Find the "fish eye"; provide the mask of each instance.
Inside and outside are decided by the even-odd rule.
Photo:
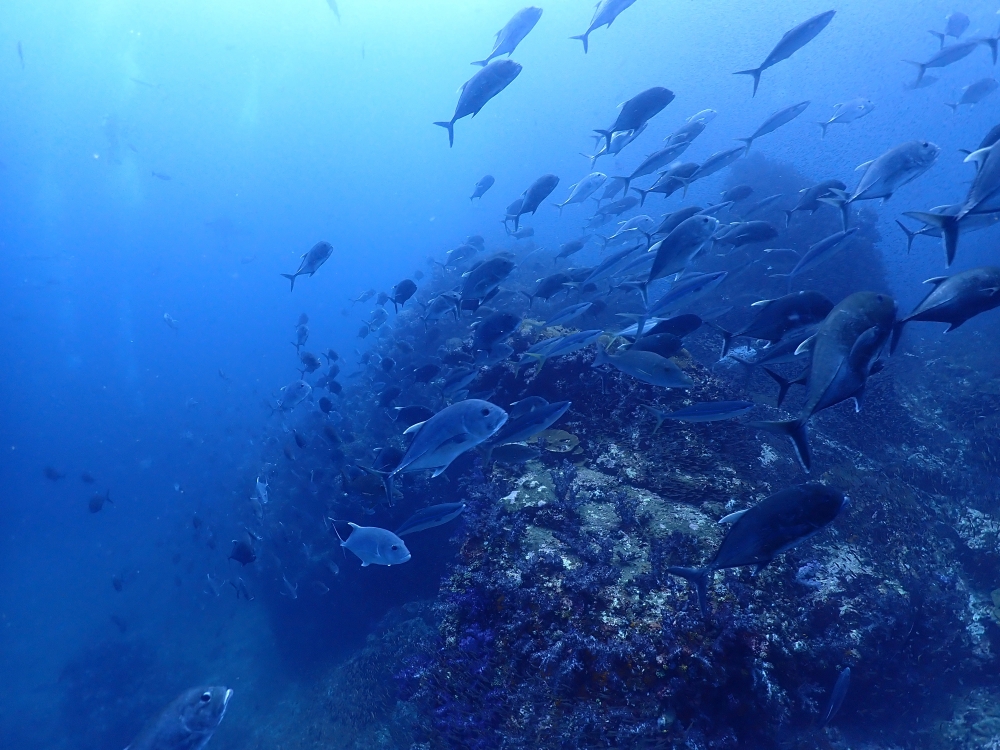
[[[207,703],[211,701],[211,696],[210,692],[206,692],[202,694],[200,699],[203,703]]]
[[[398,550],[398,546],[396,545],[392,545],[391,548],[394,551]]]
[[[489,409],[485,408],[484,407],[481,411],[482,416],[488,416],[490,413]]]

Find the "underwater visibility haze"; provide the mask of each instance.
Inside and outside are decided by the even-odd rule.
[[[0,301],[3,415],[0,436],[0,748],[68,750],[301,750],[841,748],[959,750],[1000,747],[1000,234],[999,8],[992,2],[773,0],[559,0],[537,7],[497,0],[7,1],[0,25]]]

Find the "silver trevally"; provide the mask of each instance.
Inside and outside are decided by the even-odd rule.
[[[855,171],[865,170],[854,192],[848,195],[843,191],[831,190],[835,197],[822,199],[823,201],[841,208],[844,213],[844,222],[846,227],[847,208],[853,201],[879,199],[884,202],[890,199],[895,192],[927,171],[935,162],[940,152],[940,148],[932,142],[915,140],[905,142],[889,150],[877,158],[859,165]]]
[[[349,522],[352,532],[346,541],[341,538],[334,523],[333,527],[340,541],[342,547],[354,553],[362,562],[362,568],[373,564],[388,566],[406,563],[411,557],[410,553],[402,539],[391,531],[377,527],[363,527]]]
[[[580,154],[591,160],[592,169],[598,158],[605,155],[617,155],[630,143],[638,137],[646,128],[648,123],[644,122],[641,126],[633,130],[614,132],[609,145],[602,136],[594,136],[597,142],[595,146],[600,143],[600,148],[594,155]],[[618,186],[617,190],[610,195],[606,193],[600,200],[611,198],[621,188],[622,182],[612,182],[606,187],[606,191],[614,186]]]
[[[312,388],[305,380],[297,380],[281,388],[281,396],[278,401],[278,409],[282,411],[289,411],[303,401],[310,395]]]
[[[513,60],[495,60],[479,71],[461,87],[459,99],[454,113],[450,121],[440,121],[433,123],[448,130],[449,146],[453,146],[454,133],[453,126],[456,121],[470,115],[474,117],[487,103],[509,85],[521,72],[522,66]]]
[[[810,100],[789,106],[778,111],[769,116],[749,137],[735,139],[745,143],[747,152],[749,151],[754,140],[762,136],[770,133],[793,120],[803,113],[810,104]]]
[[[604,137],[606,143],[610,148],[611,138],[615,132],[637,130],[672,102],[675,96],[672,91],[663,87],[653,87],[643,91],[620,105],[620,111],[614,123],[607,129],[595,129],[595,132]]]
[[[508,418],[506,412],[498,406],[480,399],[468,399],[446,407],[425,422],[415,424],[408,428],[404,434],[416,433],[405,454],[396,467],[390,471],[369,470],[382,476],[388,500],[392,501],[392,484],[396,474],[424,470],[432,470],[435,477],[444,472],[459,455],[490,438],[504,425]]]
[[[167,706],[157,717],[150,721],[126,750],[200,750],[206,746],[221,722],[233,693],[232,689],[219,686],[193,688],[184,692]]]
[[[734,163],[746,153],[746,146],[742,146],[712,154],[706,161],[699,166],[697,170],[689,179],[690,182],[707,177],[717,172]]]
[[[438,504],[420,509],[400,526],[395,533],[398,537],[439,526],[444,524],[454,519],[464,511],[467,506],[464,502]]]
[[[665,138],[668,143],[675,144],[682,142],[690,143],[705,130],[707,124],[717,117],[717,111],[710,109],[706,109],[700,111],[686,120],[684,125]]]
[[[766,69],[788,58],[817,36],[830,22],[837,11],[831,10],[819,14],[807,20],[785,33],[765,59],[761,65],[756,68],[734,72],[734,75],[749,75],[753,77],[753,95],[755,95],[759,84],[761,73]]]
[[[292,291],[294,288],[295,279],[300,275],[307,275],[312,276],[331,256],[333,248],[328,242],[320,241],[315,244],[308,252],[302,255],[300,265],[294,274],[280,274],[284,277],[290,280]]]
[[[991,77],[987,77],[974,82],[964,87],[958,101],[944,103],[955,113],[959,106],[966,105],[974,106],[986,98],[1000,87],[1000,83],[995,79]]]
[[[807,272],[832,256],[846,245],[847,240],[856,232],[856,227],[843,231],[837,232],[813,244],[788,274],[772,274],[773,277],[782,277],[787,276],[790,280],[803,273]]]
[[[671,141],[668,145],[650,154],[627,176],[618,177],[615,179],[624,180],[626,191],[630,185],[631,181],[640,177],[648,175],[660,169],[669,165],[674,161],[687,149],[692,141],[686,139],[675,142]]]
[[[968,28],[970,24],[970,18],[964,13],[956,11],[949,14],[945,20],[945,32],[939,32],[931,30],[928,32],[938,38],[940,43],[940,48],[943,48],[947,37],[951,37],[958,39]]]
[[[647,405],[645,407],[658,421],[652,433],[657,433],[663,421],[668,419],[677,421],[692,422],[708,422],[719,421],[736,418],[754,409],[755,403],[747,401],[715,401],[713,402],[701,402],[671,412]]]
[[[593,302],[588,301],[575,304],[564,308],[555,314],[544,323],[545,327],[560,325],[571,321],[583,314],[593,306]]]
[[[485,66],[494,58],[506,54],[511,55],[518,45],[536,25],[543,12],[541,8],[529,6],[517,11],[504,27],[496,33],[495,45],[488,57],[483,60],[473,62],[472,65]]]
[[[717,288],[729,274],[725,271],[716,271],[714,272],[685,274],[674,281],[668,291],[658,300],[649,307],[647,314],[651,317],[659,316],[682,303],[688,304],[696,298]]]
[[[476,183],[473,194],[470,197],[470,203],[476,198],[481,198],[492,187],[495,182],[495,178],[491,175],[487,174]]]
[[[785,489],[771,495],[753,507],[730,515],[723,520],[731,526],[711,562],[701,568],[669,567],[666,572],[685,578],[695,585],[702,615],[707,618],[709,614],[707,591],[715,572],[723,569],[753,565],[758,572],[765,567],[777,556],[818,533],[832,523],[849,502],[849,498],[840,491],[819,483],[810,483]]]
[[[864,291],[853,293],[837,304],[818,327],[815,336],[803,342],[796,351],[811,350],[806,400],[797,420],[754,422],[749,425],[790,438],[802,467],[809,472],[811,461],[806,425],[815,413],[852,398],[859,405],[876,361],[889,339],[896,320],[896,304],[893,298],[885,294]]]
[[[649,284],[660,278],[683,271],[689,265],[719,228],[719,221],[713,217],[702,214],[697,214],[685,220],[672,230],[666,237],[650,247],[650,252],[656,252],[656,256],[645,285]],[[645,298],[645,286],[641,289]]]
[[[942,68],[957,62],[970,54],[981,44],[990,46],[994,64],[997,59],[997,39],[993,37],[987,37],[978,39],[973,39],[943,47],[924,63],[908,60],[903,61],[918,67],[918,75],[914,85],[920,84],[927,69],[936,67]]]
[[[518,366],[524,366],[534,361],[538,363],[538,372],[542,369],[547,359],[572,354],[591,345],[603,334],[603,330],[593,329],[543,340],[538,342],[522,354]]]
[[[522,442],[526,441],[550,427],[564,415],[571,405],[571,401],[563,401],[539,406],[507,424],[497,435],[495,441],[497,445]]]
[[[621,353],[609,354],[603,347],[599,346],[592,368],[607,364],[632,377],[649,384],[668,388],[689,388],[695,384],[673,361],[650,351],[628,349]]]
[[[869,114],[873,111],[874,105],[872,101],[862,97],[858,97],[847,102],[835,104],[835,109],[834,113],[829,120],[815,123],[821,127],[822,133],[822,137],[825,137],[828,126],[832,124],[848,124]]]
[[[599,0],[596,6],[594,15],[586,31],[581,35],[569,37],[573,39],[582,40],[585,55],[588,51],[588,35],[601,26],[609,27],[618,16],[635,2],[635,0]]]
[[[561,211],[566,205],[582,203],[590,197],[604,184],[608,176],[600,172],[593,172],[582,179],[577,183],[571,186],[571,191],[568,197],[561,203],[552,203]]]

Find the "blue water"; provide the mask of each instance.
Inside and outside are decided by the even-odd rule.
[[[639,0],[609,27],[591,34],[589,55],[570,36],[587,28],[591,3],[575,0],[545,3],[542,19],[514,54],[524,72],[477,116],[456,123],[454,149],[433,122],[451,117],[460,87],[519,3],[494,0],[340,0],[340,22],[324,0],[125,2],[7,0],[0,25],[0,322],[0,414],[0,748],[89,748],[123,746],[136,726],[115,720],[116,705],[135,693],[147,694],[150,712],[190,684],[227,684],[238,691],[229,721],[244,727],[363,642],[366,631],[389,607],[433,596],[448,555],[420,572],[418,562],[364,579],[354,560],[339,562],[349,583],[314,607],[281,614],[261,608],[203,594],[205,573],[227,580],[236,564],[225,561],[269,439],[281,430],[270,410],[279,389],[297,376],[291,340],[299,313],[308,313],[312,351],[338,350],[348,371],[374,338],[358,339],[358,327],[373,305],[349,302],[365,289],[386,290],[474,233],[503,245],[502,209],[541,173],[560,175],[555,200],[587,172],[592,129],[610,124],[618,104],[650,86],[667,85],[677,97],[620,157],[599,160],[600,171],[623,175],[689,116],[708,107],[719,114],[683,158],[699,160],[748,134],[772,111],[804,98],[813,101],[805,115],[752,147],[814,179],[838,177],[853,187],[856,167],[906,139],[930,139],[943,149],[935,167],[878,210],[882,257],[902,310],[919,300],[921,280],[944,272],[939,243],[920,240],[910,256],[893,221],[902,212],[959,200],[971,173],[956,150],[974,147],[998,118],[998,96],[953,115],[943,104],[973,80],[996,73],[985,47],[942,71],[935,86],[908,91],[915,72],[901,59],[925,59],[938,44],[925,30],[941,27],[951,3],[841,0],[831,26],[791,59],[766,71],[755,99],[749,79],[730,72],[757,65],[784,31],[828,6],[809,0],[664,2]],[[547,203],[532,220],[537,246],[551,249],[579,234],[584,212],[571,206],[560,217]],[[814,120],[831,115],[833,104],[861,95],[877,103],[873,114],[820,140]],[[295,271],[300,255],[321,239],[332,243],[335,254],[313,278],[299,278],[292,293],[279,274]],[[985,263],[994,256],[995,230],[964,238],[955,271]],[[995,5],[966,0],[971,35],[995,33]],[[723,171],[691,189],[698,202],[711,203],[726,182]],[[481,202],[466,199],[486,172],[497,181]],[[107,489],[114,504],[88,514],[87,498]],[[67,474],[56,482],[45,478],[46,465]],[[75,714],[67,703],[110,715]]]

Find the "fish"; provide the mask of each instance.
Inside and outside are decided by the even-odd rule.
[[[703,323],[702,319],[697,315],[690,313],[686,313],[668,318],[658,318],[652,316],[646,321],[650,327],[644,329],[645,335],[649,336],[664,333],[669,333],[679,338],[683,338],[699,329]],[[631,339],[635,337],[638,332],[638,323],[633,325],[619,332],[617,336]]]
[[[222,721],[234,691],[223,686],[194,687],[184,692],[169,704],[142,729],[126,750],[202,750],[209,742]]]
[[[902,61],[918,67],[918,73],[914,86],[918,85],[922,80],[928,68],[942,68],[952,64],[966,57],[982,44],[988,45],[991,49],[994,65],[997,60],[997,39],[992,37],[970,40],[943,47],[923,63],[910,60]]]
[[[399,308],[405,305],[405,302],[411,298],[417,289],[416,283],[409,279],[405,279],[393,286],[390,298],[393,303],[395,312],[398,312]]]
[[[690,377],[671,360],[649,351],[645,351],[628,349],[620,353],[610,354],[599,345],[592,367],[611,365],[620,371],[645,383],[667,388],[691,388],[694,384]]]
[[[290,285],[292,291],[294,288],[295,279],[301,275],[307,275],[311,277],[330,257],[333,251],[333,247],[328,242],[320,241],[313,245],[309,251],[301,256],[301,261],[298,269],[292,274],[280,274],[284,277],[290,280]]]
[[[811,457],[806,426],[815,413],[849,399],[855,399],[856,408],[860,406],[869,377],[882,350],[888,341],[896,321],[896,301],[887,294],[863,291],[851,294],[835,306],[819,326],[814,337],[803,342],[798,349],[811,349],[806,401],[797,418],[783,421],[751,422],[750,426],[788,437],[792,441],[798,460],[805,471],[810,471]]]
[[[352,300],[352,305],[359,303],[363,303],[372,298],[376,295],[376,289],[370,289],[363,291],[356,299]]]
[[[96,480],[94,476],[88,471],[83,471],[80,476],[81,481],[87,484],[94,484]],[[58,470],[53,470],[58,474],[59,474]],[[47,478],[49,473],[46,473]]]
[[[584,237],[567,242],[560,245],[559,252],[555,257],[555,260],[568,257],[580,251],[586,244],[589,238]]]
[[[628,176],[621,176],[614,178],[624,181],[626,191],[628,190],[632,181],[640,177],[649,175],[658,170],[671,164],[689,147],[691,141],[683,140],[675,143],[671,143],[647,156]]]
[[[312,387],[306,382],[300,379],[292,382],[281,389],[281,397],[279,398],[277,408],[281,411],[289,411],[309,397],[312,391]]]
[[[240,563],[243,567],[254,562],[257,558],[253,543],[253,538],[250,533],[245,531],[239,539],[232,540],[233,547],[230,555],[227,559],[235,560]]]
[[[253,601],[254,597],[250,593],[245,583],[242,578],[238,578],[234,583],[233,579],[229,581],[230,585],[233,586],[237,596],[237,601],[241,598],[245,599],[248,601]],[[126,750],[133,750],[131,747],[130,748],[126,748]]]
[[[764,198],[754,204],[744,212],[742,217],[745,221],[746,218],[759,211],[762,211],[777,203],[786,196],[782,193],[778,193]],[[708,213],[707,209],[702,213]]]
[[[584,314],[593,306],[593,302],[587,301],[568,306],[559,311],[549,318],[543,325],[546,327],[562,325],[571,321]]]
[[[670,289],[658,300],[648,307],[646,314],[650,317],[659,316],[682,303],[689,304],[695,299],[717,288],[728,277],[728,272],[724,271],[702,273],[690,272],[684,274],[671,283]]]
[[[530,6],[517,11],[504,27],[496,33],[494,46],[488,57],[483,60],[473,62],[472,65],[485,66],[494,58],[505,54],[509,57],[520,43],[534,27],[540,19],[543,12],[541,8]]]
[[[110,492],[108,489],[104,494],[98,493],[93,493],[88,503],[88,511],[93,514],[100,512],[103,508],[105,503],[109,503],[114,504],[110,497]]]
[[[767,56],[762,64],[755,68],[735,72],[734,75],[750,75],[753,79],[753,96],[755,96],[759,85],[761,75],[763,71],[788,58],[815,38],[831,21],[836,13],[833,9],[810,18],[786,32]]]
[[[695,586],[702,615],[707,619],[709,615],[708,586],[716,571],[750,565],[755,566],[755,572],[762,570],[777,556],[812,537],[830,525],[850,502],[846,495],[833,487],[818,483],[809,483],[779,490],[751,508],[725,517],[730,528],[711,561],[702,568],[668,567],[666,572],[686,579]]]
[[[405,454],[396,467],[390,471],[370,470],[382,477],[388,501],[392,502],[393,479],[401,473],[425,470],[432,470],[435,477],[444,472],[459,455],[489,439],[506,423],[508,416],[500,407],[481,399],[468,399],[447,406],[425,422],[412,425],[403,434],[415,434]]]
[[[717,172],[734,163],[746,153],[746,146],[741,146],[735,148],[714,153],[706,161],[702,163],[689,179],[690,182],[707,177]]]
[[[720,421],[739,417],[753,409],[756,404],[746,401],[716,401],[712,402],[702,402],[670,412],[658,410],[652,407],[646,407],[658,418],[657,430],[664,419],[669,419],[679,421],[696,423]]]
[[[559,178],[552,174],[545,174],[535,180],[525,191],[522,195],[520,204],[512,215],[508,214],[508,219],[514,222],[514,231],[518,230],[520,216],[530,214],[534,215],[541,203],[555,188],[559,182]]]
[[[736,222],[715,234],[713,239],[718,242],[732,245],[736,248],[749,244],[767,241],[778,237],[778,228],[769,222],[759,220]]]
[[[396,421],[403,424],[408,427],[419,422],[425,421],[434,415],[434,411],[427,407],[419,405],[410,405],[412,406],[392,407],[396,414],[392,417]]]
[[[339,9],[336,0],[327,0],[328,5],[338,21],[338,23],[341,22],[341,17]],[[364,54],[362,51],[362,57]]]
[[[877,199],[888,201],[897,190],[923,174],[936,162],[940,149],[937,145],[928,141],[913,140],[904,143],[889,150],[876,159],[860,165],[856,170],[864,170],[863,176],[854,191],[849,196],[843,191],[830,190],[837,197],[821,199],[840,208],[844,211],[846,228],[846,207],[855,201]]]
[[[817,326],[808,326],[792,332],[775,344],[766,348],[752,360],[738,356],[732,352],[727,353],[727,357],[750,367],[767,365],[786,364],[800,360],[808,356],[808,351],[799,351],[800,344],[815,335]]]
[[[897,321],[894,326],[890,346],[890,353],[897,348],[904,327],[908,322],[918,321],[948,323],[949,327],[946,332],[951,332],[976,315],[1000,307],[1000,266],[981,266],[948,277],[944,276],[928,279],[925,283],[932,284],[933,288],[910,314]]]
[[[496,434],[494,445],[523,442],[548,429],[568,411],[571,405],[571,401],[560,401],[539,406],[513,420],[509,420],[503,429]]]
[[[150,175],[162,181],[169,181],[173,178],[169,175],[161,172],[152,171]]]
[[[583,284],[597,281],[613,274],[618,266],[637,250],[642,246],[638,245],[634,247],[628,247],[608,257],[592,269],[584,279]]]
[[[495,462],[513,465],[521,464],[536,459],[542,454],[540,449],[519,443],[509,443],[502,445],[492,447],[489,454],[489,460]]]
[[[282,577],[282,589],[279,593],[292,599],[297,599],[298,595],[297,591],[298,587],[298,582],[292,584],[284,574]]]
[[[495,178],[491,175],[487,174],[476,183],[473,193],[470,197],[470,202],[477,198],[481,198],[495,183]]]
[[[496,311],[480,321],[476,327],[473,336],[473,349],[491,351],[495,345],[501,343],[515,331],[521,325],[521,316],[505,311]]]
[[[947,37],[960,38],[970,25],[970,18],[964,13],[956,11],[949,14],[945,20],[945,32],[938,32],[932,30],[928,32],[939,39],[940,44],[940,48],[943,48]]]
[[[774,277],[787,277],[790,281],[796,277],[814,268],[831,257],[845,247],[849,239],[858,229],[852,228],[845,231],[837,232],[813,244],[802,256],[789,273],[775,273],[770,275]]]
[[[683,340],[675,335],[668,333],[659,333],[651,335],[645,335],[637,339],[626,347],[630,350],[652,352],[664,358],[670,358],[680,353],[683,348]]]
[[[619,227],[611,236],[607,237],[599,236],[602,243],[602,249],[606,249],[610,243],[621,244],[623,238],[627,240],[639,233],[647,237],[647,242],[650,235],[646,230],[653,228],[654,221],[649,215],[638,215],[619,223]]]
[[[571,187],[571,191],[568,197],[561,203],[553,203],[553,205],[560,209],[560,215],[562,210],[566,205],[582,203],[592,196],[608,179],[604,173],[598,172],[592,172]]]
[[[25,68],[25,61],[24,59],[22,42],[19,40],[17,43],[17,51],[20,63],[22,70],[26,69]]]
[[[291,343],[298,351],[308,340],[309,334],[309,330],[308,326],[304,324],[301,324],[296,327],[296,341]]]
[[[268,485],[265,477],[263,482],[259,476],[257,476],[255,484],[255,489],[256,495],[262,505],[266,505],[268,502]]]
[[[722,193],[722,197],[724,201],[728,201],[734,203],[740,202],[746,199],[754,192],[754,187],[745,184],[736,186],[727,190]]]
[[[841,707],[848,691],[850,683],[851,671],[849,667],[845,667],[840,673],[832,691],[828,702],[818,724],[819,728],[827,726],[837,713]]]
[[[846,184],[839,180],[832,179],[823,181],[801,191],[799,200],[793,208],[782,212],[786,215],[785,227],[788,227],[794,214],[800,211],[807,211],[812,215],[825,204],[821,199],[836,196],[836,191],[846,191]]]
[[[582,41],[585,55],[588,51],[588,40],[591,33],[602,26],[610,27],[614,20],[637,0],[599,0],[595,7],[594,15],[587,29],[583,34],[570,37]]]
[[[318,356],[311,352],[305,351],[299,352],[299,358],[303,368],[300,372],[304,374],[307,373],[311,374],[319,369],[322,365],[322,363]]]
[[[642,127],[654,116],[664,109],[676,97],[672,91],[663,87],[653,87],[641,92],[622,104],[618,115],[612,126],[606,130],[595,129],[594,132],[605,138],[606,146],[610,151],[611,139],[614,133],[623,131],[636,130]],[[605,5],[615,0],[604,0]]]
[[[346,541],[341,537],[334,523],[333,527],[342,547],[354,553],[362,562],[362,567],[367,567],[373,564],[388,566],[402,564],[410,560],[411,555],[402,539],[391,531],[377,527],[365,527],[349,522],[352,532]]]
[[[995,79],[991,77],[986,77],[964,87],[958,101],[945,103],[953,112],[957,112],[958,108],[963,105],[968,105],[973,106],[981,102],[1000,87],[1000,83]]]
[[[733,338],[745,336],[768,341],[769,345],[775,345],[790,332],[803,327],[815,325],[824,320],[833,308],[833,304],[825,295],[815,291],[800,291],[774,299],[766,299],[755,303],[751,306],[756,313],[743,327],[734,332],[729,332],[718,326],[714,326],[723,335],[723,345],[720,359],[727,356]]]
[[[810,104],[810,101],[804,101],[799,103],[786,107],[771,114],[749,137],[735,139],[745,143],[748,153],[754,140],[772,132],[800,116]]]
[[[437,527],[445,524],[458,517],[466,508],[467,504],[463,502],[455,502],[429,506],[418,511],[404,522],[395,532],[397,537]]]
[[[595,155],[581,154],[590,160],[592,169],[598,157],[609,155],[617,155],[646,129],[648,123],[643,123],[638,129],[617,132],[612,135],[610,144],[601,144],[602,136],[594,136],[596,143],[602,145]],[[610,180],[606,187],[606,192],[613,189],[613,193],[603,196],[600,200],[608,199],[621,190],[621,184]]]
[[[962,221],[961,228],[964,233],[968,233],[991,227],[1000,222],[1000,211],[995,212],[967,214]],[[895,221],[907,237],[907,254],[911,250],[914,239],[920,235],[938,238],[945,236],[941,226],[922,219],[918,219],[924,222],[924,226],[917,230],[911,230],[898,220]],[[933,207],[926,213],[935,214],[954,215],[960,212],[962,204],[953,204]],[[903,214],[913,218],[923,216],[923,212],[907,212]],[[946,257],[946,261],[953,260],[953,256],[950,260]],[[949,267],[950,262],[946,262]]]
[[[51,481],[55,482],[65,478],[66,474],[64,471],[52,466],[45,466],[43,470],[43,475]]]
[[[708,123],[715,119],[717,112],[711,109],[704,109],[688,118],[682,126],[665,138],[665,141],[669,144],[679,144],[683,142],[689,144],[695,140],[706,128]]]
[[[179,322],[168,313],[164,313],[163,318],[164,321],[167,326],[174,330],[179,330]]]
[[[509,258],[504,256],[496,256],[485,261],[469,270],[464,276],[460,299],[462,303],[468,300],[474,300],[479,303],[486,299],[513,270],[515,266],[514,262]]]
[[[834,104],[835,110],[829,120],[815,122],[821,129],[821,137],[825,138],[829,126],[833,124],[849,124],[871,113],[876,108],[872,101],[863,97],[859,97],[843,103]]]
[[[522,69],[521,65],[510,59],[502,60],[497,59],[491,62],[480,70],[461,87],[459,99],[454,113],[450,121],[440,121],[432,123],[448,130],[449,146],[453,147],[454,135],[454,125],[456,121],[470,115],[474,117],[489,101],[495,97],[517,78]]]
[[[441,367],[438,364],[431,363],[414,368],[413,375],[416,382],[428,383],[441,371]]]
[[[704,246],[712,237],[718,229],[719,221],[713,217],[697,214],[680,223],[664,238],[650,247],[649,252],[655,252],[656,256],[645,285],[665,276],[682,272],[701,251]],[[641,290],[645,300],[645,286]]]
[[[534,345],[523,354],[520,361],[520,365],[524,365],[533,360],[539,365],[536,371],[540,371],[548,359],[572,354],[589,346],[596,341],[603,334],[603,330],[597,329],[592,329],[543,340]]]

